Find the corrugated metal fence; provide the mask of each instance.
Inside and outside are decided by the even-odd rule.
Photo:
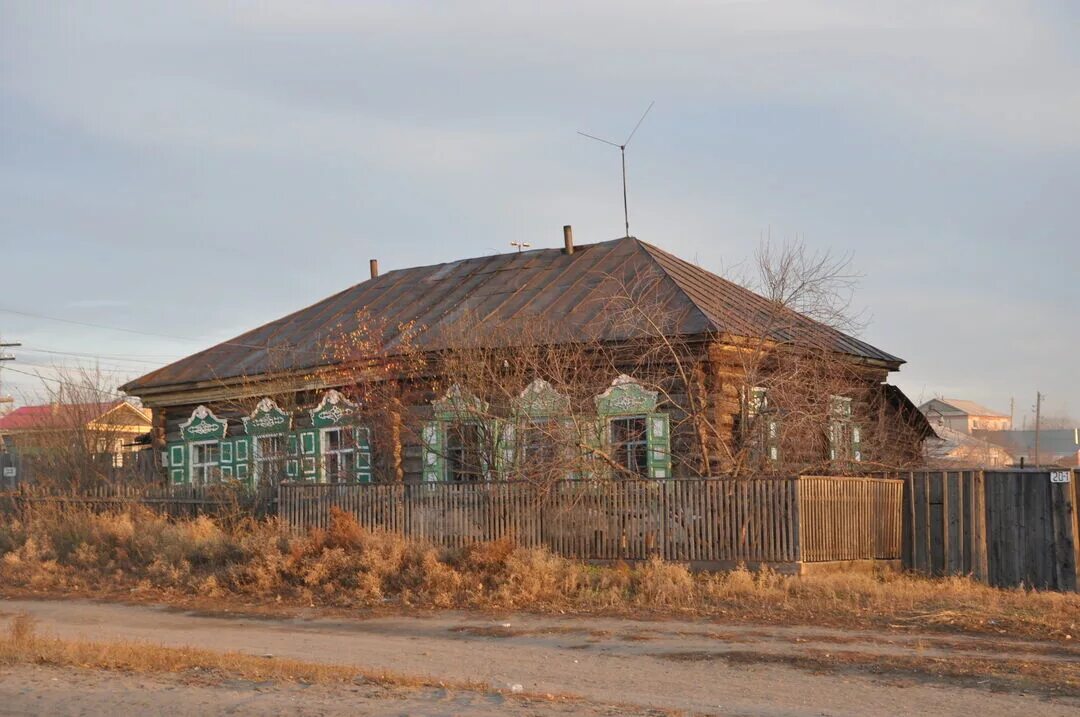
[[[286,529],[296,532],[327,527],[334,508],[354,516],[361,525],[456,548],[472,542],[509,538],[526,547],[543,546],[565,557],[594,560],[642,560],[654,557],[707,564],[820,562],[871,559],[899,560],[901,552],[901,480],[862,478],[806,477],[801,478],[624,480],[614,481],[559,481],[543,485],[520,482],[334,485],[283,483],[279,488],[279,514]]]

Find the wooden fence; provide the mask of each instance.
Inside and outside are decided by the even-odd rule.
[[[74,491],[20,484],[14,490],[0,492],[0,512],[20,511],[32,506],[49,504],[82,506],[94,510],[108,510],[134,503],[138,503],[174,518],[188,518],[203,514],[215,516],[240,515],[262,517],[276,513],[277,492],[274,486],[253,490],[222,485],[193,486],[183,485],[172,486],[148,485],[107,485]]]
[[[1079,473],[1068,474],[1068,482],[1052,483],[1050,470],[982,470],[972,469],[952,471],[923,471],[887,474],[904,482],[904,566],[929,575],[968,575],[997,587],[1025,586],[1061,590],[1077,590],[1080,558]]]
[[[741,480],[715,479],[620,480],[607,482],[559,481],[542,486],[523,482],[333,485],[282,483],[279,488],[279,514],[285,528],[295,532],[329,525],[332,508],[353,515],[363,527],[385,530],[449,547],[460,547],[472,542],[508,538],[525,547],[546,547],[558,555],[585,560],[645,560],[653,557],[710,566],[766,563],[789,568],[808,563],[880,559],[900,560],[902,481],[864,478],[802,478]]]
[[[902,555],[902,519],[901,510],[903,485],[901,481],[866,478],[802,477],[795,480],[800,511],[800,561],[805,562],[868,560],[897,560]]]

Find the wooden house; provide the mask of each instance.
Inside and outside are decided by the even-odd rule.
[[[151,413],[124,400],[99,403],[76,403],[21,406],[0,418],[0,451],[25,456],[30,456],[62,447],[73,442],[84,443],[88,452],[109,456],[113,466],[122,466],[127,458],[142,448],[135,441],[150,431]]]
[[[154,445],[164,453],[169,479],[175,483],[240,480],[370,481],[449,481],[506,477],[517,460],[507,444],[525,439],[534,425],[567,425],[568,398],[542,374],[522,381],[511,401],[494,407],[440,375],[437,360],[426,377],[433,389],[409,407],[420,419],[415,430],[390,429],[390,440],[367,417],[369,409],[349,388],[356,376],[340,372],[341,358],[328,349],[333,339],[361,329],[361,316],[378,319],[388,332],[381,344],[390,355],[408,340],[411,350],[432,358],[456,352],[454,324],[471,316],[473,341],[506,342],[506,366],[513,362],[514,342],[507,339],[540,322],[557,328],[545,341],[570,347],[584,344],[622,351],[591,398],[573,410],[590,412],[590,436],[571,440],[604,457],[611,471],[657,478],[737,470],[743,455],[730,447],[754,443],[753,458],[762,469],[781,467],[789,457],[801,455],[803,465],[884,465],[875,444],[914,457],[927,431],[920,413],[886,378],[903,364],[902,359],[785,308],[659,248],[632,237],[575,247],[568,226],[563,247],[504,254],[378,273],[373,261],[371,278],[308,307],[150,373],[121,387],[153,410]],[[795,413],[771,386],[768,369],[748,376],[746,355],[758,352],[772,356],[787,345],[828,360],[827,375],[843,373],[849,390],[836,389],[815,405],[822,424],[811,435],[781,440]],[[676,342],[693,369],[681,370],[653,361],[653,375],[645,381],[634,361],[649,346]],[[648,308],[636,320],[612,319],[617,302],[648,296]],[[681,375],[682,387],[671,391],[656,391],[656,370]],[[698,396],[693,421],[674,395]],[[483,457],[472,456],[486,439],[491,450]],[[771,358],[754,366],[777,365]]]

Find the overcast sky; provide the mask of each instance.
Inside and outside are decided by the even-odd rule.
[[[558,247],[563,224],[572,224],[579,244],[623,235],[618,151],[576,135],[577,129],[617,140],[628,133],[649,101],[657,103],[628,151],[631,233],[713,271],[728,270],[751,256],[761,236],[800,237],[813,249],[852,253],[863,280],[856,300],[872,320],[861,337],[909,361],[893,379],[916,401],[939,394],[976,400],[1006,412],[1015,396],[1018,419],[1042,389],[1049,413],[1080,413],[1080,236],[1080,10],[1075,2],[889,2],[537,3],[534,11],[507,3],[306,2],[208,3],[0,2],[0,336],[25,343],[3,372],[5,392],[29,396],[38,380],[21,375],[61,361],[94,360],[43,351],[94,354],[111,377],[131,377],[308,304],[367,277],[367,259],[377,256],[384,270],[511,250],[511,240]],[[123,328],[156,336],[62,323],[12,311]]]

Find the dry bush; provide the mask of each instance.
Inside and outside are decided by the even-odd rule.
[[[199,596],[260,602],[364,608],[389,605],[446,608],[514,608],[535,610],[604,611],[639,614],[643,611],[712,615],[743,621],[859,625],[905,624],[917,627],[1063,638],[1080,630],[1080,595],[992,588],[965,578],[927,579],[908,575],[845,573],[797,578],[766,570],[752,572],[744,568],[718,573],[691,573],[685,565],[654,560],[640,565],[593,566],[555,556],[544,550],[522,548],[505,540],[453,550],[361,528],[351,516],[335,511],[328,530],[314,530],[303,536],[284,536],[274,522],[248,521],[226,527],[208,518],[172,521],[136,505],[106,513],[48,504],[26,510],[19,519],[0,522],[0,585],[50,592],[141,593],[158,597]]]

